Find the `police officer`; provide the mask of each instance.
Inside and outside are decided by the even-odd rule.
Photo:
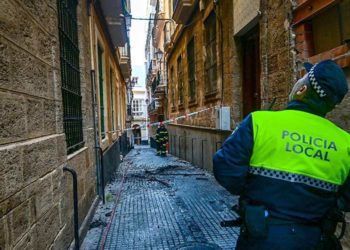
[[[157,130],[156,134],[157,150],[157,155],[164,156],[166,156],[166,147],[168,140],[168,132],[163,123],[162,122]]]
[[[214,156],[214,175],[218,182],[233,194],[240,195],[240,211],[243,223],[236,249],[251,249],[258,250],[271,249],[275,250],[318,249],[325,239],[322,227],[322,223],[331,209],[336,206],[344,211],[350,211],[350,183],[349,179],[350,161],[350,135],[325,118],[326,114],[332,110],[341,102],[348,90],[346,78],[341,68],[334,61],[326,60],[314,65],[307,63],[303,65],[308,73],[295,84],[290,94],[287,108],[282,111],[259,111],[249,114],[240,125],[224,143],[222,147]]]

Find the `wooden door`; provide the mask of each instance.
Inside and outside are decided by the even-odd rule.
[[[255,28],[245,36],[244,36],[242,40],[243,50],[243,82],[242,86],[243,96],[243,115],[245,116],[251,112],[257,110],[261,108],[260,78],[261,69],[260,62],[259,30],[258,27]]]

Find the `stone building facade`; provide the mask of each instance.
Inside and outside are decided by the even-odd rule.
[[[168,1],[165,0],[149,1],[149,14],[150,20],[148,24],[146,44],[145,46],[146,68],[147,75],[146,80],[147,97],[149,104],[147,109],[151,124],[154,123],[164,121],[165,117],[167,103],[166,94],[166,86],[167,82],[166,77],[166,60],[164,52],[164,48],[165,30],[166,24],[170,22],[169,8]],[[152,142],[155,136],[157,128],[156,126],[149,127],[149,135]]]
[[[308,61],[314,63],[327,58],[336,59],[349,77],[349,33],[347,25],[343,25],[340,33],[337,23],[347,23],[349,14],[345,11],[348,7],[348,1],[332,1],[318,1],[306,0],[294,1],[284,0],[274,1],[270,0],[262,1],[257,0],[213,1],[184,1],[170,1],[172,17],[177,25],[169,43],[164,43],[167,66],[168,89],[167,94],[168,105],[166,115],[170,119],[211,107],[212,109],[187,119],[183,119],[169,125],[170,133],[170,151],[178,155],[181,140],[200,141],[204,144],[217,145],[202,151],[211,156],[221,144],[225,137],[224,132],[222,138],[216,141],[205,136],[203,130],[199,138],[192,138],[186,128],[202,130],[210,128],[220,133],[217,120],[218,114],[217,107],[230,107],[231,130],[251,111],[262,109],[270,109],[277,110],[285,107],[291,87],[303,72],[301,63]],[[348,97],[329,117],[345,129],[350,130],[349,119],[345,111],[349,105]],[[332,20],[327,26],[331,31],[334,26],[337,34],[327,35],[322,30],[322,18]],[[338,21],[336,10],[341,4],[342,20]],[[187,155],[191,155],[195,147],[187,147]],[[212,169],[210,160],[204,168]],[[313,24],[314,34],[310,30]],[[194,155],[202,153],[195,151]]]
[[[91,212],[98,201],[97,188],[94,119],[92,101],[91,71],[94,67],[91,36],[93,37],[90,24],[97,25],[105,20],[92,21],[92,17],[95,7],[88,1],[11,1],[5,0],[0,2],[0,169],[0,249],[68,249],[73,239],[73,208],[72,177],[62,169],[67,166],[77,171],[78,182],[79,226],[83,236]],[[120,97],[115,118],[119,123],[119,134],[125,129],[125,78],[121,72],[118,55],[109,59],[113,65],[116,79],[114,91],[116,99]],[[101,139],[100,144],[106,149],[112,145],[114,135],[110,132],[107,145]],[[111,103],[107,103],[106,123],[110,126]],[[105,35],[109,31],[105,29],[100,32]],[[111,54],[115,53],[113,46]],[[68,33],[67,26],[71,27]]]

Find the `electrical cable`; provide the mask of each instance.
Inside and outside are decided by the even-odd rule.
[[[156,21],[160,20],[169,21],[174,21],[173,19],[167,18],[150,18],[136,17],[132,17],[130,14],[131,20],[149,21]]]

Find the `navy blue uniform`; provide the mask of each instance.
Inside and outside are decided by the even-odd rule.
[[[284,225],[269,225],[269,230],[267,239],[260,240],[247,238],[243,235],[240,238],[237,245],[237,249],[288,249],[292,250],[297,249],[311,249],[319,242],[321,235],[321,229],[312,222],[318,222],[324,217],[331,207],[335,206],[336,200],[336,193],[314,188],[301,183],[295,183],[263,176],[249,174],[250,164],[250,158],[252,154],[254,140],[253,139],[252,116],[248,115],[234,132],[225,142],[222,147],[214,156],[214,174],[219,183],[232,193],[257,204],[262,204],[268,209],[269,217],[289,222]],[[349,210],[350,198],[350,182],[349,178],[339,192],[344,204],[344,210]],[[301,102],[293,101],[288,105],[288,109],[293,109],[313,113]]]

